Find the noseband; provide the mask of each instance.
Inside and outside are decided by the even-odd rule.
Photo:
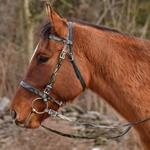
[[[68,22],[69,27],[69,31],[67,39],[63,39],[57,36],[50,34],[49,37],[50,40],[54,40],[60,42],[61,42],[65,45],[64,46],[60,54],[59,59],[57,65],[56,65],[52,76],[49,83],[47,85],[44,91],[45,92],[42,92],[30,85],[23,81],[21,81],[20,85],[24,88],[35,94],[39,95],[40,97],[41,98],[36,98],[32,103],[32,107],[33,111],[39,114],[45,113],[46,112],[48,113],[48,106],[47,101],[50,100],[50,101],[55,103],[61,107],[63,106],[63,105],[62,101],[59,101],[49,95],[52,88],[54,81],[55,83],[56,76],[61,65],[63,60],[65,59],[66,54],[67,50],[66,49],[68,45],[69,47],[69,53],[68,57],[73,66],[75,73],[80,82],[82,86],[84,92],[86,85],[80,72],[77,66],[73,56],[72,49],[72,22]],[[46,104],[46,109],[42,112],[38,112],[34,107],[35,100],[36,101],[40,99],[43,100]],[[53,115],[50,112],[49,113],[49,114]]]

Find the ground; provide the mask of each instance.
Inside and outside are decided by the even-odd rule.
[[[29,129],[22,129],[13,124],[10,120],[9,116],[8,115],[7,117],[2,119],[5,120],[5,124],[1,122],[0,131],[1,129],[0,136],[0,149],[3,150],[91,150],[95,147],[100,148],[97,150],[140,150],[142,149],[139,143],[138,137],[134,130],[133,129],[127,134],[119,139],[115,140],[106,140],[105,144],[96,146],[94,145],[92,140],[83,140],[71,139],[57,135],[46,130],[41,127],[38,128],[33,130]],[[58,119],[48,118],[44,123],[45,125],[50,127],[56,130],[61,131],[65,133],[72,133],[72,132],[76,134],[74,131],[73,125],[70,123]]]

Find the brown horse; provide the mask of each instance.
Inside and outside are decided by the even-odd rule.
[[[83,91],[85,87],[93,91],[103,98],[129,122],[139,121],[150,116],[150,42],[146,40],[142,40],[116,30],[100,26],[95,25],[80,21],[76,21],[72,23],[68,23],[66,19],[59,17],[49,4],[46,4],[49,21],[42,29],[41,34],[41,38],[37,46],[32,58],[26,74],[15,94],[10,109],[11,115],[14,121],[18,126],[28,128],[38,128],[41,122],[50,116],[45,110],[58,110],[62,103],[66,103],[71,101]],[[139,135],[142,144],[145,150],[150,150],[150,121],[134,126]]]

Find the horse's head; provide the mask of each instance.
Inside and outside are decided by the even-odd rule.
[[[47,11],[49,22],[42,29],[41,34],[41,38],[36,48],[32,57],[26,74],[23,81],[20,84],[14,96],[10,109],[11,114],[12,118],[17,125],[21,127],[31,128],[35,128],[39,127],[40,123],[45,119],[51,115],[50,110],[58,110],[58,108],[67,102],[72,100],[78,95],[82,92],[83,88],[85,88],[85,82],[87,85],[88,79],[87,74],[87,70],[85,70],[85,64],[82,58],[79,54],[79,51],[75,52],[76,47],[74,44],[72,48],[72,24],[67,22],[67,20],[59,17],[54,11],[51,7],[50,4],[46,4]],[[76,64],[73,59],[72,54],[73,49],[73,55],[76,60]]]

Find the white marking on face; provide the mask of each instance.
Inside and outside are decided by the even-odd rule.
[[[39,42],[36,47],[30,60],[30,62],[31,62],[38,48],[39,44]]]

